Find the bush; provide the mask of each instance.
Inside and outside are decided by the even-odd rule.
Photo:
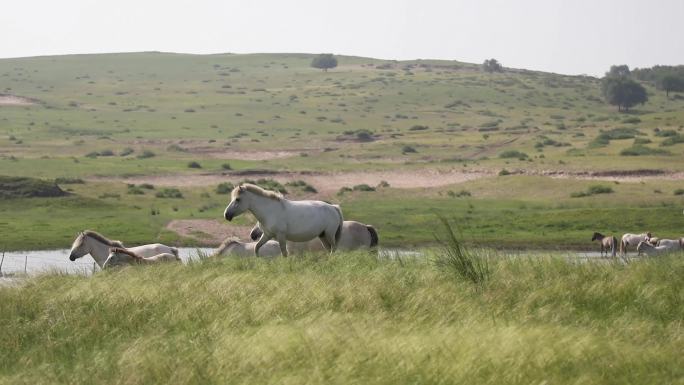
[[[37,197],[60,197],[68,194],[64,191],[53,181],[44,180],[26,177],[16,177],[0,176],[0,199]]]
[[[288,182],[284,185],[300,188],[303,192],[317,193],[317,191],[313,186],[302,180],[297,180],[295,181]]]
[[[180,190],[179,190],[175,188],[163,188],[154,195],[158,198],[165,198],[182,199],[183,195]]]
[[[134,149],[130,147],[127,147],[123,149],[122,150],[119,154],[119,156],[126,156],[132,154],[134,151]]]
[[[499,154],[499,158],[505,158],[503,159],[510,158],[524,159],[529,158],[527,154],[523,152],[515,150],[507,150]]]
[[[353,191],[362,191],[369,192],[376,191],[376,189],[366,184],[361,184],[353,186]]]
[[[417,131],[428,130],[429,128],[428,126],[422,125],[414,125],[408,130],[413,131]]]
[[[140,184],[139,187],[144,189],[153,190],[155,188],[154,185],[147,183],[142,183],[144,184]]]
[[[590,185],[586,191],[580,192],[574,192],[569,195],[573,198],[585,197],[598,194],[604,194],[613,193],[614,191],[610,186],[596,185]]]
[[[83,184],[86,182],[85,181],[79,178],[61,177],[59,177],[55,179],[55,183],[60,184]]]
[[[511,172],[505,169],[503,169],[497,174],[500,176],[506,176],[511,174]]]
[[[202,168],[202,167],[199,163],[195,161],[192,161],[188,163],[187,167],[189,168],[193,168],[198,169]]]
[[[216,188],[216,194],[230,194],[235,187],[232,183],[228,182],[223,182],[225,183],[220,183]]]
[[[404,145],[402,148],[402,153],[404,154],[413,153],[417,153],[417,150],[413,147],[409,145]]]
[[[667,137],[667,138],[660,143],[660,146],[670,146],[681,143],[684,143],[684,136],[678,134],[676,135]]]
[[[144,150],[144,151],[136,157],[139,159],[145,159],[153,157],[157,155],[153,152],[149,150]]]
[[[680,195],[684,195],[684,189],[677,189],[674,191],[674,195],[678,196]]]
[[[337,194],[338,195],[343,195],[344,193],[354,191],[350,188],[345,186],[346,187],[341,187]]]
[[[145,193],[143,189],[137,186],[133,185],[129,185],[128,188],[127,193],[133,195],[144,195]]]
[[[256,185],[263,188],[267,190],[276,191],[282,194],[287,194],[288,192],[284,186],[276,180],[262,178],[255,181],[246,179],[240,183],[248,183]]]
[[[232,168],[230,164],[228,163],[223,163],[221,166],[222,169],[225,170],[232,170]]]
[[[632,147],[624,149],[620,152],[620,155],[625,156],[636,156],[657,155],[668,155],[672,154],[668,151],[663,149],[655,149],[642,145],[633,145]]]
[[[488,281],[492,273],[486,256],[482,256],[471,252],[465,248],[455,234],[450,222],[441,216],[440,219],[445,229],[445,239],[440,239],[436,234],[435,237],[441,246],[441,252],[438,253],[434,264],[441,270],[453,275],[458,278],[468,281],[476,285],[480,288]]]

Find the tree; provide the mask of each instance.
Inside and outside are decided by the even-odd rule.
[[[628,111],[629,108],[637,104],[643,104],[649,99],[645,89],[641,84],[626,76],[606,76],[602,82],[602,88],[603,94],[607,101],[612,105],[617,105],[619,111]]]
[[[482,66],[484,71],[492,73],[493,72],[503,72],[503,68],[501,64],[495,59],[491,59],[485,60]]]
[[[667,91],[665,95],[669,97],[669,92],[684,92],[684,76],[673,73],[669,73],[671,74],[666,74],[657,79],[656,84],[657,88]]]
[[[331,54],[320,54],[314,57],[311,63],[311,67],[322,69],[325,73],[329,68],[333,68],[337,67],[338,63],[337,59]]]
[[[630,70],[628,66],[626,65],[612,65],[608,73],[606,73],[606,77],[625,77],[630,76]]]

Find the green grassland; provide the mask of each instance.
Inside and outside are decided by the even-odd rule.
[[[669,173],[684,171],[684,101],[673,94],[669,98],[646,83],[650,101],[625,115],[601,100],[599,79],[511,69],[503,73],[483,73],[477,65],[451,61],[391,61],[342,56],[339,67],[326,72],[310,68],[311,54],[191,55],[148,53],[58,56],[0,60],[0,93],[30,98],[35,105],[0,105],[0,175],[44,178],[83,178],[86,184],[62,186],[73,194],[62,198],[7,199],[0,201],[1,248],[8,250],[67,246],[76,231],[91,228],[132,243],[156,240],[187,245],[202,243],[164,230],[170,219],[220,219],[227,198],[214,192],[215,185],[182,186],[183,199],[156,198],[151,190],[144,195],[129,195],[123,177],[214,175],[235,183],[251,170],[270,170],[277,181],[279,172],[324,173],[402,170],[409,176],[427,170],[458,170],[489,173],[489,177],[442,188],[385,188],[370,193],[318,194],[313,197],[341,203],[347,218],[370,222],[379,228],[384,245],[398,247],[431,244],[436,211],[460,220],[459,227],[470,241],[487,243],[496,247],[587,248],[586,236],[594,231],[613,233],[650,230],[664,236],[680,236],[682,195],[673,194],[684,185]],[[665,172],[661,178],[638,183],[619,183],[532,176],[559,172],[571,176],[594,172],[633,172],[641,169]],[[596,184],[612,184],[614,193],[573,199],[570,195]],[[504,168],[514,175],[494,177]],[[188,168],[189,162],[199,162],[200,168]],[[462,189],[472,194],[456,196]],[[312,197],[295,193],[291,197]]]
[[[684,377],[682,321],[684,262],[681,256],[637,261],[628,265],[590,262],[577,264],[560,257],[490,257],[490,279],[476,286],[428,259],[389,260],[362,253],[273,259],[210,259],[188,265],[137,267],[97,273],[94,277],[43,275],[15,288],[0,288],[0,384],[67,384],[92,383],[151,384],[299,384],[435,384],[458,383],[485,384],[593,384],[658,383],[681,384]]]

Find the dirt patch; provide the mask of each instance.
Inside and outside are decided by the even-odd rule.
[[[217,246],[228,237],[237,237],[243,240],[248,240],[251,227],[243,226],[238,226],[232,225],[227,222],[222,222],[215,220],[195,219],[189,220],[172,220],[165,228],[176,233],[183,237],[196,239],[206,245]]]
[[[228,160],[233,159],[255,161],[289,158],[290,157],[299,156],[301,152],[305,152],[305,150],[299,151],[295,150],[281,151],[246,151],[232,150],[228,148],[224,149],[208,146],[201,146],[197,147],[189,147],[184,150],[188,153],[200,155],[205,158],[224,159]]]
[[[0,94],[0,106],[4,105],[9,106],[25,106],[37,104],[37,101],[33,99],[12,95],[4,94]]]
[[[121,181],[134,184],[149,183],[159,186],[194,187],[199,186],[214,186],[223,182],[237,183],[245,179],[272,178],[284,183],[301,179],[314,186],[322,195],[329,195],[336,192],[343,187],[350,187],[360,184],[375,186],[384,181],[394,188],[423,188],[436,187],[460,183],[494,175],[493,171],[436,170],[430,169],[419,169],[415,170],[401,170],[358,172],[325,173],[311,172],[280,172],[260,170],[204,174],[182,175],[145,176],[126,178]]]

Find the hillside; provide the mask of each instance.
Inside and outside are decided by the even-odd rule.
[[[340,56],[338,68],[325,72],[310,68],[311,54],[189,55],[162,53],[114,54],[58,56],[0,60],[0,175],[45,178],[80,178],[88,183],[61,186],[75,194],[61,201],[22,205],[0,202],[0,212],[7,220],[0,225],[11,234],[24,234],[21,239],[9,239],[7,248],[26,247],[30,215],[45,221],[36,231],[44,245],[68,245],[70,234],[89,227],[137,241],[161,240],[186,244],[216,244],[197,229],[182,233],[164,227],[172,220],[220,220],[227,196],[215,192],[218,183],[269,178],[284,183],[302,180],[314,186],[316,194],[291,187],[291,197],[314,197],[342,203],[347,217],[375,223],[380,228],[386,245],[417,245],[432,241],[431,229],[435,210],[463,220],[466,233],[477,241],[512,247],[587,247],[586,234],[598,229],[608,232],[638,231],[645,228],[673,235],[680,226],[684,164],[684,100],[674,93],[670,97],[646,84],[651,100],[626,114],[602,102],[598,78],[509,69],[503,73],[483,73],[478,65],[449,61],[392,61]],[[612,193],[573,199],[596,183],[611,183]],[[179,188],[183,198],[171,199],[157,196],[160,188]],[[348,191],[362,184],[378,189],[374,192]],[[156,190],[126,186],[152,185]],[[249,217],[237,223],[249,227]],[[514,225],[502,227],[501,218]]]

